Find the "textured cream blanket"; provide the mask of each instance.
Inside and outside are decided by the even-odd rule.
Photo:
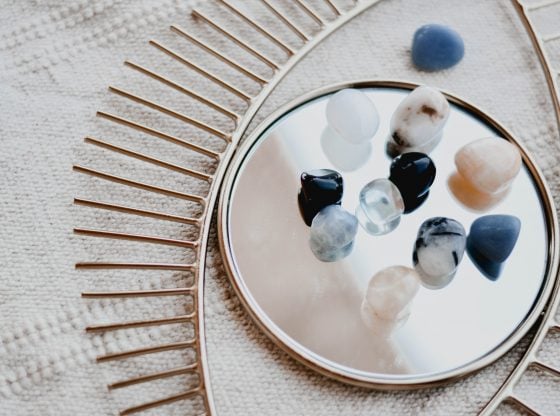
[[[152,329],[120,331],[103,335],[86,335],[83,328],[89,323],[160,317],[185,313],[189,306],[182,299],[85,301],[78,296],[83,290],[126,290],[173,287],[189,278],[177,272],[75,272],[76,260],[186,261],[183,249],[79,238],[71,233],[75,225],[135,232],[140,220],[123,214],[102,212],[72,205],[75,196],[134,205],[148,204],[155,209],[184,214],[193,210],[161,196],[133,193],[116,184],[108,187],[97,180],[84,178],[70,171],[75,162],[139,179],[192,192],[203,190],[199,182],[83,144],[87,133],[114,142],[119,140],[145,153],[155,152],[169,160],[204,171],[207,160],[116,126],[93,117],[99,108],[126,114],[137,107],[107,93],[106,86],[111,83],[189,111],[190,105],[178,94],[168,101],[163,88],[149,90],[147,79],[121,65],[126,58],[182,78],[219,101],[243,108],[179,65],[170,65],[169,59],[146,43],[150,36],[186,49],[166,28],[173,22],[190,28],[188,0],[27,0],[3,2],[0,12],[0,230],[0,415],[111,415],[124,408],[182,392],[196,381],[184,376],[108,392],[106,384],[133,376],[186,365],[189,353],[168,352],[117,363],[95,364],[96,355],[185,339],[190,329],[175,325]],[[293,70],[268,100],[252,126],[283,103],[321,85],[352,79],[381,78],[402,79],[431,84],[454,92],[488,110],[523,141],[536,158],[558,202],[560,141],[543,75],[528,38],[509,0],[384,0],[325,41]],[[453,415],[477,413],[519,359],[522,348],[518,347],[489,368],[456,384],[428,391],[384,393],[350,387],[319,376],[286,356],[254,326],[237,300],[224,273],[216,240],[213,236],[208,257],[206,304],[207,344],[212,384],[217,410],[222,415]],[[452,71],[430,74],[415,72],[409,61],[410,40],[416,27],[429,22],[449,23],[464,35],[467,49],[465,60]],[[560,414],[559,382],[538,373],[527,374],[519,388],[519,394],[547,414]],[[188,226],[143,220],[150,234],[180,238],[193,234]],[[560,5],[544,9],[535,16],[542,34],[559,31]],[[186,415],[198,404],[179,402],[145,414]],[[556,367],[560,364],[559,337],[547,341],[541,356]],[[560,40],[549,45],[560,69]],[[143,109],[142,120],[161,123],[154,113]],[[213,14],[217,9],[203,2],[202,8]],[[301,24],[313,31],[313,22],[302,19]],[[169,122],[165,130],[184,128]],[[217,72],[225,69],[207,59]],[[239,59],[248,63],[250,58],[239,52]],[[184,53],[202,54],[192,47]],[[276,0],[276,4],[291,6],[284,0]],[[211,112],[200,116],[213,121]],[[504,407],[503,415],[514,411]],[[230,71],[229,79],[238,81]]]

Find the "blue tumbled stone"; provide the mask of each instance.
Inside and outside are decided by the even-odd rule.
[[[467,243],[468,251],[472,253],[474,258],[481,258],[491,262],[502,263],[509,257],[515,246],[520,232],[521,222],[517,217],[509,215],[490,215],[481,217],[474,221],[471,227]]]
[[[464,55],[464,42],[460,35],[454,30],[449,27],[438,24],[429,24],[421,27],[414,33],[412,48],[412,59],[415,66],[421,70],[430,71],[436,71],[450,68],[460,62]]]

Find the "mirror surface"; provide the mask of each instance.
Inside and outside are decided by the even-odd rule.
[[[455,171],[454,154],[464,145],[476,139],[500,135],[484,118],[451,102],[451,113],[440,143],[430,154],[437,168],[437,175],[426,202],[413,212],[402,217],[400,224],[393,232],[382,236],[371,236],[360,226],[351,254],[340,262],[326,263],[317,260],[309,248],[310,230],[300,216],[297,199],[301,172],[326,168],[340,172],[344,179],[343,208],[354,214],[361,188],[373,179],[388,177],[391,158],[384,152],[392,113],[410,91],[404,88],[384,87],[362,89],[376,105],[380,116],[380,128],[368,145],[350,145],[333,136],[327,127],[325,109],[330,94],[317,97],[286,112],[256,137],[247,139],[252,143],[231,175],[231,186],[226,191],[224,238],[236,284],[256,319],[292,352],[329,370],[364,379],[412,380],[420,376],[436,376],[468,365],[484,357],[504,343],[526,319],[542,291],[548,264],[548,227],[539,190],[527,166],[523,166],[508,195],[489,210],[478,212],[463,206],[450,192],[448,180]],[[466,253],[455,277],[449,285],[436,291],[421,286],[411,305],[410,317],[389,336],[377,335],[362,322],[360,308],[369,280],[377,271],[392,265],[412,266],[412,252],[418,229],[423,221],[434,216],[451,217],[461,222],[467,232],[475,219],[486,214],[511,214],[521,219],[521,230],[517,244],[496,281],[489,280],[477,268]]]

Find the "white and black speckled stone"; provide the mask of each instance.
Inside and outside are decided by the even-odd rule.
[[[422,224],[418,232],[413,253],[413,263],[416,270],[419,275],[424,286],[431,289],[438,289],[443,287],[450,283],[453,278],[465,252],[466,242],[466,233],[464,227],[457,221],[449,218],[441,217],[435,217],[427,220]]]
[[[416,151],[428,154],[438,144],[442,137],[443,129],[450,114],[450,107],[444,95],[437,90],[426,86],[420,86],[411,92],[399,105],[393,114],[390,124],[390,136],[387,143],[387,152],[393,156],[403,153]]]

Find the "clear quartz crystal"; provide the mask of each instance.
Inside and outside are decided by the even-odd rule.
[[[397,187],[388,179],[383,178],[374,180],[363,187],[359,196],[359,205],[356,210],[356,216],[360,224],[369,234],[376,235],[381,235],[389,233],[399,225],[401,217],[404,211],[404,203],[401,195]]]

